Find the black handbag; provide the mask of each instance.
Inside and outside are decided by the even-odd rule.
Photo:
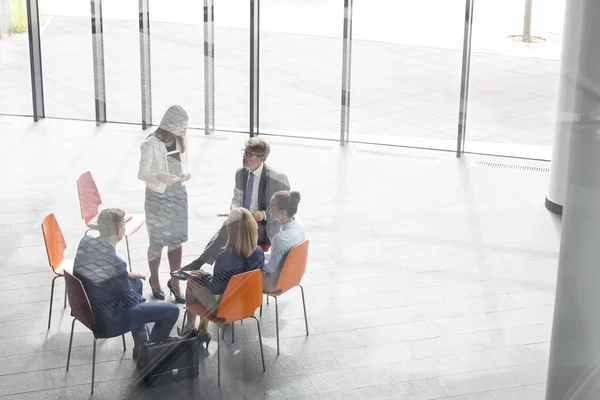
[[[158,343],[147,343],[141,347],[139,357],[137,363],[137,367],[141,374],[139,382],[149,385],[161,385],[178,381],[199,375],[199,362],[200,352],[203,348],[197,336],[190,337],[170,337]]]

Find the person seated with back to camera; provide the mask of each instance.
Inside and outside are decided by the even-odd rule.
[[[269,252],[265,254],[265,266],[263,270],[263,290],[267,292],[272,292],[276,290],[281,271],[290,250],[295,246],[306,240],[307,234],[303,224],[295,217],[301,197],[299,192],[283,190],[275,193],[270,201],[269,207],[269,211],[272,218],[278,220],[281,225],[280,231],[273,236],[271,247]]]
[[[91,305],[95,320],[94,329],[96,336],[105,338],[118,336],[130,331],[134,341],[133,358],[138,359],[141,346],[148,342],[145,323],[155,322],[149,340],[157,343],[168,337],[179,316],[179,308],[173,303],[148,303],[142,294],[142,282],[146,276],[136,272],[127,272],[127,263],[116,254],[116,244],[123,239],[125,231],[125,212],[119,209],[109,208],[100,212],[97,221],[100,237],[84,236],[80,242],[74,262],[73,275],[81,281]]]
[[[225,291],[230,280],[235,275],[254,270],[264,268],[264,251],[258,244],[258,226],[252,213],[244,208],[234,208],[229,215],[225,225],[227,240],[225,245],[217,256],[214,265],[213,275],[200,269],[191,271],[186,290],[186,306],[200,303],[213,314],[217,314],[220,304],[221,296]],[[180,335],[189,336],[195,330],[196,314],[186,310],[186,323],[179,332]],[[198,329],[199,340],[206,343],[207,349],[211,338],[208,329],[209,320],[201,317]]]

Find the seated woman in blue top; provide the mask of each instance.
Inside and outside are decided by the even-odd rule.
[[[263,290],[269,292],[275,291],[283,265],[291,248],[301,243],[306,240],[307,234],[303,225],[295,216],[298,210],[298,206],[301,197],[298,191],[277,191],[270,200],[269,211],[273,219],[277,219],[281,225],[280,231],[273,236],[270,252],[265,254],[266,262],[263,271]]]
[[[230,213],[226,222],[226,227],[228,238],[225,246],[222,251],[218,254],[214,264],[214,270],[212,275],[202,270],[191,271],[186,290],[186,305],[196,304],[200,303],[215,315],[218,311],[221,296],[224,292],[231,278],[235,275],[257,269],[262,269],[264,265],[264,251],[257,246],[258,234],[258,226],[253,216],[246,208],[235,208]],[[207,331],[209,320],[201,318],[198,330],[198,334],[201,340],[208,343],[211,339]],[[188,334],[195,329],[196,315],[187,310],[186,322],[182,334]]]

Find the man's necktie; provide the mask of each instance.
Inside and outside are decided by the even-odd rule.
[[[249,210],[253,191],[254,175],[251,171],[248,177],[247,186],[243,202],[243,207]]]

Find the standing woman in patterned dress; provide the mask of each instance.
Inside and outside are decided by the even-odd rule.
[[[190,174],[187,170],[186,155],[186,133],[188,122],[188,115],[182,107],[174,105],[168,109],[163,117],[159,127],[141,145],[141,157],[139,167],[138,178],[146,183],[145,198],[146,222],[149,234],[148,261],[151,275],[149,281],[153,296],[160,300],[165,300],[165,294],[161,288],[159,277],[159,269],[163,247],[167,247],[167,252],[170,270],[175,271],[181,267],[182,255],[182,244],[188,240],[188,196],[184,183],[190,179]],[[167,284],[177,303],[185,303],[185,298],[181,293],[178,280],[170,279]]]

